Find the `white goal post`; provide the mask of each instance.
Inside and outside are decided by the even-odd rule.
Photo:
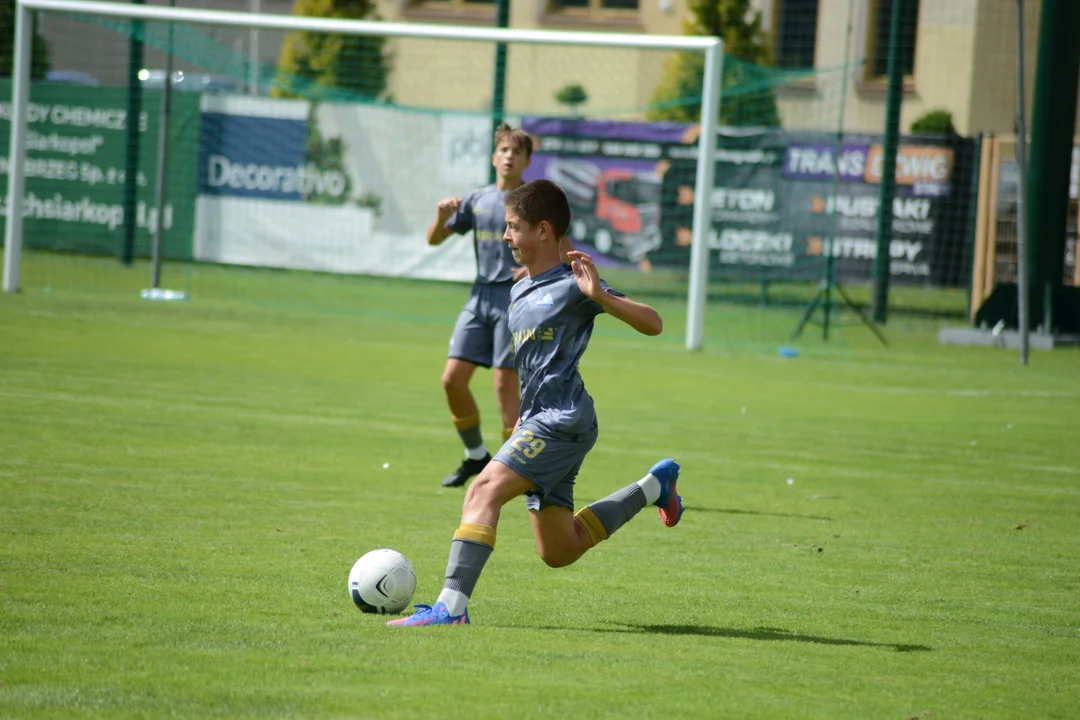
[[[20,265],[23,240],[23,208],[31,54],[32,12],[41,11],[163,22],[176,22],[253,29],[317,32],[352,35],[546,45],[567,45],[698,52],[704,54],[705,64],[694,200],[692,242],[688,297],[686,348],[694,350],[702,347],[708,266],[708,242],[711,223],[711,201],[714,179],[723,50],[720,38],[610,33],[501,29],[317,18],[286,15],[147,6],[85,0],[16,0],[10,143],[3,287],[6,293],[20,290]]]

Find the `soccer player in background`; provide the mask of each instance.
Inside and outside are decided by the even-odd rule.
[[[521,384],[522,410],[514,432],[467,490],[460,524],[452,541],[443,590],[433,606],[419,605],[414,615],[390,621],[390,625],[408,626],[469,624],[467,605],[484,566],[494,548],[501,508],[514,498],[525,494],[540,557],[551,567],[568,566],[629,521],[648,504],[658,506],[662,522],[669,527],[676,525],[683,514],[682,498],[675,492],[680,467],[671,459],[661,460],[641,479],[574,513],[573,484],[585,457],[598,439],[597,414],[577,367],[588,344],[596,316],[605,312],[647,336],[662,332],[662,317],[651,306],[631,300],[603,283],[589,254],[573,251],[566,253],[573,261],[566,265],[560,245],[570,223],[570,209],[563,190],[548,180],[536,180],[509,192],[505,198],[506,242],[515,260],[525,267],[528,275],[512,288],[509,321],[515,344],[515,365]]]
[[[463,200],[452,196],[437,204],[437,217],[427,231],[428,245],[439,245],[452,235],[473,232],[477,274],[468,300],[461,311],[450,340],[448,359],[441,379],[453,422],[465,447],[465,459],[455,471],[442,480],[442,486],[462,486],[485,468],[491,457],[482,437],[479,410],[469,386],[477,367],[493,368],[495,393],[502,416],[503,441],[509,436],[521,408],[518,381],[513,366],[513,348],[506,317],[512,283],[524,275],[503,239],[505,224],[503,199],[507,192],[522,185],[522,175],[531,160],[532,139],[526,132],[503,123],[496,130],[492,163],[496,170],[496,183],[470,192]]]

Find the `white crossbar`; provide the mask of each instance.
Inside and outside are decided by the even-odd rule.
[[[255,13],[124,4],[89,0],[17,0],[26,9],[105,16],[165,22],[178,22],[249,28],[320,32],[344,34],[539,44],[578,45],[697,51],[702,52],[719,44],[719,38],[705,37],[586,32],[527,30],[319,18],[267,13]]]

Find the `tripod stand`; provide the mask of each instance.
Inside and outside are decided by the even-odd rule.
[[[810,321],[816,309],[821,305],[823,337],[826,342],[829,338],[830,318],[835,306],[832,295],[834,291],[846,307],[855,312],[862,321],[885,346],[889,346],[886,337],[861,308],[853,302],[835,278],[835,268],[832,250],[832,237],[826,242],[826,258],[825,273],[816,292],[808,304],[791,335],[791,340],[797,339],[805,327]]]

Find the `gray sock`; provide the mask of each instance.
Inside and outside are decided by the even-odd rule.
[[[603,526],[608,536],[612,534],[630,520],[647,505],[647,500],[644,492],[638,484],[634,483],[600,500],[593,502],[588,506]]]
[[[452,543],[446,572],[444,588],[461,592],[467,596],[471,596],[485,564],[493,551],[493,547],[486,544],[459,538],[455,538]]]
[[[460,436],[466,448],[471,449],[482,447],[484,444],[479,423],[473,427],[462,430],[458,430]]]

